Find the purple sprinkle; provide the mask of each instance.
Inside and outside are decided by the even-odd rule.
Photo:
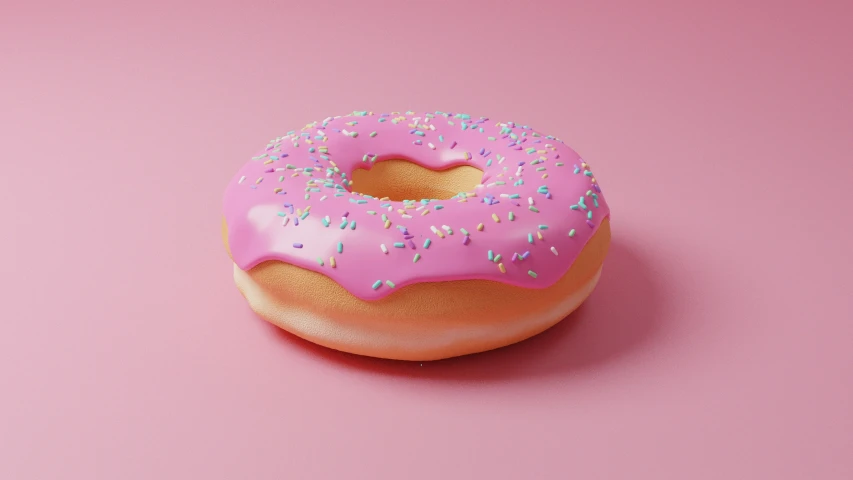
[[[383,113],[379,115],[382,117],[387,117],[391,115],[387,113]]]
[[[348,211],[345,211],[342,216],[343,217],[345,218],[348,217],[349,213]]]
[[[511,260],[513,262],[517,261],[517,260],[519,256],[517,253],[513,253]]]
[[[521,255],[522,260],[523,259],[527,259],[529,257],[530,253],[530,251],[526,251],[525,253]]]
[[[408,132],[411,134],[413,134],[418,130],[416,129],[412,129]]]
[[[549,192],[544,196],[548,199],[551,199],[552,197],[551,193]]]
[[[290,207],[293,205],[290,203],[286,202],[282,204],[284,205],[282,206],[286,207]]]
[[[339,133],[342,131],[339,129],[334,128],[331,130],[337,133]]]
[[[510,135],[506,134],[502,134],[500,138],[504,139],[508,137]]]
[[[519,145],[518,145],[514,147],[511,147],[515,150],[522,150],[522,147]]]
[[[481,148],[479,151],[479,154],[482,156],[484,154],[485,150],[485,148]]]
[[[294,213],[294,208],[292,204],[290,205],[289,206],[289,213],[292,214]]]
[[[521,143],[524,143],[528,141],[528,138],[527,137],[523,137],[521,141]]]
[[[514,141],[512,142],[507,145],[508,147],[512,147],[516,145],[516,142]]]
[[[294,248],[298,248],[299,249],[303,248],[303,244],[299,243],[294,243],[293,246]]]
[[[541,143],[541,140],[538,139],[532,142],[533,143]]]
[[[587,219],[586,222],[590,228],[594,228],[594,226],[593,222]]]
[[[404,239],[408,240],[414,238],[414,236],[413,235],[405,234],[404,232]]]
[[[593,187],[596,191],[596,192],[601,193],[601,191],[600,187],[596,184],[594,184]]]
[[[266,151],[272,150],[275,147],[273,146],[268,146],[266,149]]]
[[[416,249],[416,247],[412,240],[408,240],[408,245],[409,245],[411,249]]]
[[[294,217],[294,226],[298,226],[299,224],[299,219],[298,217]],[[300,247],[299,247],[297,248],[302,248]]]
[[[457,144],[456,140],[455,142],[454,140],[450,146],[451,149],[453,149]]]
[[[559,153],[558,155],[557,153],[554,158],[557,159],[561,158],[560,157]]]
[[[468,236],[464,236],[462,244],[467,246],[470,241],[470,237]]]
[[[512,203],[512,204],[516,206],[520,206],[520,203],[517,201],[514,200],[510,202]]]
[[[522,166],[526,163],[522,161],[520,161],[519,163],[518,161],[518,166]]]
[[[492,152],[490,151],[486,151],[483,155],[484,157],[488,157]]]

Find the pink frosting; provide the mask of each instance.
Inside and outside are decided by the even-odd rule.
[[[224,210],[233,260],[244,271],[266,260],[279,260],[326,275],[363,300],[378,299],[402,287],[413,283],[470,279],[486,279],[531,289],[549,287],[564,275],[610,211],[586,162],[558,139],[513,122],[497,122],[465,115],[437,112],[433,114],[355,112],[351,115],[327,118],[275,139],[241,168],[224,193]],[[353,171],[389,159],[405,159],[435,171],[457,165],[470,165],[483,170],[482,184],[451,199],[390,201],[353,193],[348,183]]]

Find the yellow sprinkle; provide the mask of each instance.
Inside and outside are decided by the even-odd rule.
[[[306,207],[304,211],[305,212],[306,212],[310,211],[311,207],[310,205]]]
[[[506,270],[503,264],[504,263],[499,263],[498,266],[501,272],[502,273],[506,273]]]
[[[333,161],[328,162],[334,167],[337,167],[336,163]]]
[[[270,159],[266,160],[264,163],[265,165],[268,164],[272,163],[274,161]]]
[[[584,162],[583,161],[581,167],[583,168],[587,168],[588,165]]]
[[[384,197],[379,200],[381,201],[388,201],[389,199],[389,197]]]
[[[539,240],[544,240],[543,236],[541,232],[542,231],[537,231],[537,233]]]
[[[496,223],[500,223],[500,220],[497,214],[493,213],[492,216],[493,219]]]
[[[426,210],[426,209],[422,211],[421,215],[424,216],[430,213],[430,210]]]
[[[391,226],[391,222],[390,220],[386,220],[384,224],[384,228],[387,229]]]
[[[596,182],[595,178],[591,178],[591,183],[596,183]]]
[[[398,211],[397,209],[398,213],[403,214],[405,213],[405,210],[403,209],[398,209]]]
[[[263,177],[261,177],[257,179],[256,184],[260,184],[263,180]]]
[[[418,208],[414,205],[406,205],[404,208],[408,210],[409,209],[413,209]]]
[[[330,264],[332,268],[335,268],[336,266],[336,261],[334,257],[330,257]]]
[[[484,229],[484,225],[485,224],[482,223],[478,224],[477,229],[479,231],[483,231]]]
[[[301,209],[297,208],[296,213],[299,216],[301,216],[303,212],[302,211]]]
[[[299,173],[295,173],[291,176],[294,177],[295,177],[299,175]]]
[[[435,233],[441,238],[445,238],[445,236],[441,231],[436,229]]]
[[[275,188],[274,190],[274,194],[275,192],[276,194],[284,190],[281,188]]]
[[[545,178],[549,177],[548,176],[547,172],[546,174],[543,174],[541,178],[545,179]]]
[[[304,140],[306,141],[306,143],[310,144],[314,144],[312,143],[314,142],[309,139]]]

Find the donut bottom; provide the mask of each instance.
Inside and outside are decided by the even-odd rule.
[[[266,261],[247,271],[233,266],[235,283],[253,311],[272,324],[311,342],[345,352],[380,358],[415,361],[437,360],[495,349],[524,340],[550,328],[579,307],[593,291],[599,279],[610,241],[610,222],[606,218],[565,275],[552,286],[541,289],[528,289],[486,280],[467,280],[421,283],[403,287],[379,300],[367,301],[357,298],[325,275],[278,261]],[[223,234],[227,248],[227,226],[223,224]]]

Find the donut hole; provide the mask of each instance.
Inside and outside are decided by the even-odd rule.
[[[387,198],[393,201],[432,199],[444,200],[449,199],[461,192],[471,192],[481,181],[484,171],[468,165],[456,166],[441,170],[433,170],[404,159],[390,159],[374,163],[370,169],[360,168],[352,172],[352,191],[378,198]]]

